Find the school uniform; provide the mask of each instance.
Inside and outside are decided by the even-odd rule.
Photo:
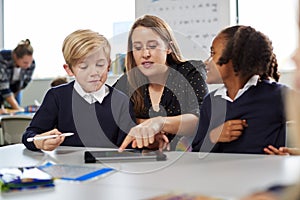
[[[32,142],[27,142],[27,138],[32,137],[38,134],[46,132],[56,128],[61,132],[73,132],[74,136],[66,137],[61,145],[70,146],[103,147],[116,148],[120,146],[130,129],[136,125],[132,106],[127,96],[121,92],[107,85],[103,85],[99,91],[91,95],[84,92],[76,81],[72,81],[72,82],[49,89],[40,107],[35,114],[29,126],[23,135],[22,141],[27,148],[31,150],[38,150]]]
[[[231,153],[255,153],[262,154],[264,153],[263,148],[272,145],[278,148],[286,145],[286,120],[284,104],[284,94],[287,88],[287,87],[281,84],[264,80],[259,80],[257,76],[253,76],[244,87],[244,88],[239,91],[235,99],[231,100],[226,93],[226,89],[224,86],[212,92],[206,96],[201,107],[199,124],[197,133],[192,144],[192,151],[197,152],[201,151],[206,152]],[[245,119],[249,127],[245,127],[238,139],[230,142],[219,142],[215,144],[210,141],[209,136],[210,131],[227,121],[235,119]]]

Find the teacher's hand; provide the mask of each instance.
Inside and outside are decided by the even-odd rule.
[[[164,118],[159,116],[160,117],[157,117],[151,118],[132,128],[124,140],[119,149],[119,151],[123,151],[132,141],[132,147],[134,148],[139,147],[137,148],[149,147],[149,145],[153,144],[155,140],[155,135],[159,133],[160,133],[163,128],[164,124]],[[160,136],[160,139],[164,140],[164,142],[169,142],[166,136],[163,133],[163,136]]]

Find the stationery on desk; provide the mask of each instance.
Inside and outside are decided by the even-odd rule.
[[[39,109],[39,105],[29,105],[25,107],[23,108],[25,109],[20,110],[18,109],[4,108],[2,104],[1,110],[4,112],[0,114],[3,115],[24,115],[33,116],[35,112]]]
[[[3,192],[8,192],[24,190],[29,189],[35,189],[40,188],[53,187],[54,185],[52,176],[47,173],[44,172],[36,167],[13,167],[9,168],[1,168],[0,171],[0,191]]]
[[[4,117],[19,116],[24,117],[22,116],[27,117],[33,118],[32,117],[34,116],[35,112],[30,112],[15,110],[8,110],[10,111],[6,111],[5,113],[0,114],[0,119],[4,118]]]
[[[115,169],[107,167],[75,165],[61,164],[47,162],[44,164],[39,166],[25,167],[14,167],[0,168],[0,192],[9,192],[33,189],[45,188],[54,187],[54,180],[79,181],[79,182],[97,179],[106,176],[115,171]]]

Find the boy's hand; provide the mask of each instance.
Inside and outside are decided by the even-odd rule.
[[[64,141],[65,137],[66,136],[61,136],[57,137],[48,139],[40,140],[35,140],[33,141],[36,147],[39,149],[47,151],[51,151],[55,149]],[[55,135],[61,135],[62,133],[56,129],[53,129],[53,130],[43,133],[37,136]]]

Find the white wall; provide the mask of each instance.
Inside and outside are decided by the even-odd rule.
[[[12,49],[23,39],[29,38],[34,49],[34,56],[36,63],[36,68],[33,76],[38,79],[43,78],[52,78],[56,76],[63,76],[65,72],[62,67],[64,60],[61,50],[63,41],[68,34],[78,29],[91,29],[100,33],[110,40],[118,33],[129,30],[129,22],[133,22],[135,18],[135,0],[111,0],[107,1],[95,0],[76,1],[68,0],[53,0],[49,1],[39,0],[2,0],[4,3],[4,43],[4,49]],[[113,61],[116,54],[111,54]],[[2,24],[0,17],[0,25]]]
[[[3,18],[3,12],[4,14],[3,9],[3,0],[0,0],[0,48],[2,49],[4,45],[4,37],[3,32],[4,34],[3,22],[2,24]]]

